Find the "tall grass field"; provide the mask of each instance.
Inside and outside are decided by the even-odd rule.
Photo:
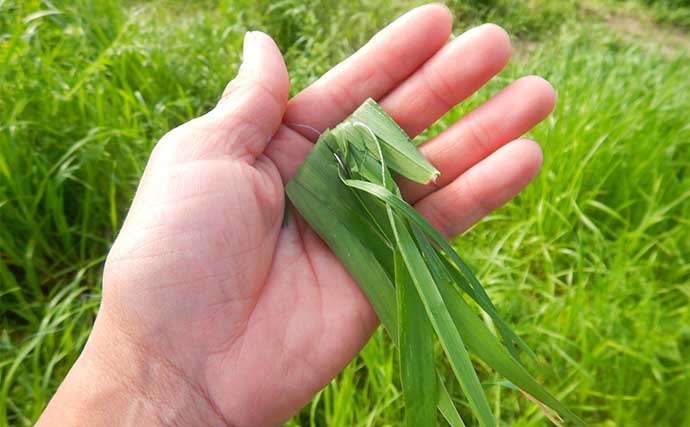
[[[503,25],[513,36],[515,54],[509,66],[486,87],[442,118],[431,131],[447,126],[517,77],[536,73],[549,79],[559,94],[554,114],[529,134],[543,146],[545,161],[539,177],[518,198],[493,213],[454,242],[486,287],[498,310],[540,357],[527,368],[592,426],[690,427],[690,4],[682,0],[657,2],[460,0],[446,2],[455,15],[455,34],[483,20]],[[378,29],[419,1],[299,0],[152,1],[100,0],[0,0],[0,426],[31,426],[83,347],[98,308],[103,260],[123,220],[151,148],[167,130],[210,109],[239,66],[242,36],[246,30],[259,29],[273,35],[285,56],[294,94],[359,47]],[[358,357],[286,425],[293,427],[399,426],[404,418],[397,362],[390,340],[379,330]],[[550,425],[540,410],[477,361],[480,377],[502,426],[526,427]],[[462,413],[470,414],[458,385],[448,385]]]

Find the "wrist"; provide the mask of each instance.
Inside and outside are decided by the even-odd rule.
[[[125,425],[174,426],[190,425],[221,426],[229,425],[207,397],[203,389],[184,375],[163,357],[154,354],[139,346],[133,345],[130,340],[115,328],[98,321],[81,355],[68,374],[39,420],[36,426],[67,425],[78,425],[121,426]]]

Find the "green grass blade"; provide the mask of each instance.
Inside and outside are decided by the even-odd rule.
[[[466,275],[461,274],[453,264],[440,254],[436,257],[437,250],[433,248],[426,236],[417,226],[412,226],[415,237],[422,252],[427,260],[437,258],[441,259],[439,261],[430,263],[430,268],[438,280],[446,280],[457,285],[475,301],[480,301],[480,307],[489,314],[495,321],[500,333],[505,342],[505,346],[513,357],[520,362],[516,349],[516,343],[519,347],[521,342],[528,351],[529,356],[535,357],[529,348],[503,321],[499,316],[492,303],[488,298],[484,299],[478,297],[475,291],[476,287],[482,287],[478,282],[474,287],[470,286]],[[453,256],[457,256],[453,250]]]
[[[534,354],[522,340],[510,330],[499,315],[482,287],[466,265],[445,240],[413,207],[380,185],[360,180],[344,180],[346,185],[366,192],[379,198],[393,207],[415,225],[436,244],[440,247],[447,256],[459,267],[467,272],[467,279],[456,274],[454,277],[460,285],[466,280],[470,280],[473,292],[469,294],[480,306],[497,324],[502,334],[507,341],[516,343],[534,359]],[[451,267],[449,273],[454,274],[455,269]]]
[[[436,408],[436,381],[434,365],[433,332],[421,300],[410,277],[400,253],[396,249],[395,256],[395,279],[398,313],[398,328],[401,381],[405,406],[406,426],[411,427],[431,427],[437,425]]]
[[[447,279],[448,275],[442,274],[444,266],[441,255],[437,253],[419,230],[414,229],[423,253],[438,284],[449,312],[468,347],[491,367],[510,380],[517,386],[559,412],[564,411],[564,415],[576,423],[582,422],[530,376],[522,365],[506,353],[505,348],[466,303],[457,289]]]
[[[456,408],[440,374],[437,374],[438,392],[438,401],[437,406],[439,410],[451,427],[466,427]]]
[[[476,301],[483,301],[478,303],[481,308],[490,315],[496,324],[499,331],[505,342],[506,347],[512,356],[519,362],[520,360],[519,355],[516,350],[516,345],[521,349],[532,359],[536,359],[536,356],[529,346],[518,335],[514,333],[498,314],[492,302],[487,299],[478,299],[473,292],[470,296]],[[458,271],[457,267],[453,264],[445,257],[441,256],[441,261],[446,267],[446,271],[450,274],[452,278],[451,282],[458,283],[464,283],[463,290],[467,288],[473,289],[477,288],[467,284],[467,276]]]
[[[442,256],[436,252],[422,233],[413,225],[413,230],[424,255],[437,282],[446,305],[464,341],[471,350],[492,368],[511,381],[519,388],[563,415],[578,425],[584,425],[583,421],[571,412],[542,386],[534,380],[522,365],[506,352],[504,347],[468,305],[458,291],[448,279],[448,275],[443,273],[444,265]]]
[[[454,290],[458,298],[444,298],[449,307],[453,307],[456,317],[462,317],[463,321],[456,322],[457,328],[472,339],[474,352],[488,364],[525,391],[578,425],[586,425],[585,423],[535,381],[524,368],[505,348],[477,317],[463,300],[458,302],[454,300],[461,298],[456,289],[452,284],[442,280],[441,284]],[[439,245],[446,255],[459,259],[450,246],[411,206],[382,187],[378,185],[362,181],[346,180],[346,185],[365,191],[380,198],[391,205],[398,211],[402,211],[406,217],[422,230],[435,243]],[[470,316],[462,310],[464,304],[472,315]],[[466,319],[475,320],[471,324],[465,323]],[[486,347],[481,343],[491,343],[491,347]],[[483,307],[480,300],[476,301]],[[400,233],[404,239],[404,233]],[[412,274],[412,268],[408,265]],[[400,240],[399,235],[395,238]],[[501,350],[500,354],[497,349]]]
[[[452,368],[472,408],[483,426],[488,427],[495,427],[495,421],[490,409],[485,395],[462,339],[447,309],[430,273],[403,220],[393,216],[391,223],[401,255],[427,312],[429,318],[445,352]]]
[[[518,387],[557,412],[562,416],[580,427],[588,425],[573,413],[562,403],[552,395],[529,374],[526,369],[511,356],[466,302],[456,288],[447,282],[440,282],[439,287],[446,305],[456,326],[470,349],[486,363]]]

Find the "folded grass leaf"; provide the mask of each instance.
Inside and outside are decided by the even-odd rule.
[[[414,145],[410,143],[407,135],[380,107],[375,101],[368,99],[353,113],[348,121],[366,126],[380,140],[383,153],[387,165],[390,169],[403,175],[407,178],[416,182],[424,184],[435,181],[440,173],[419,152]]]
[[[585,426],[583,422],[536,381],[519,362],[518,348],[534,358],[532,352],[501,318],[479,281],[450,245],[410,205],[403,201],[391,172],[423,184],[436,179],[438,172],[419,152],[399,126],[372,100],[367,100],[344,122],[323,134],[286,188],[290,201],[339,258],[366,295],[399,351],[402,383],[407,426],[436,426],[436,407],[452,427],[464,426],[445,386],[444,380],[434,369],[433,340],[436,336],[472,410],[482,426],[495,426],[496,422],[472,363],[468,350],[510,381],[540,406],[550,408],[576,425]],[[494,335],[464,299],[465,294],[494,320],[503,341]]]

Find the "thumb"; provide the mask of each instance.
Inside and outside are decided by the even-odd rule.
[[[214,130],[223,132],[223,152],[234,157],[253,159],[263,152],[266,145],[280,126],[287,103],[289,87],[288,73],[282,56],[277,46],[270,36],[258,31],[252,31],[245,34],[243,46],[243,61],[236,77],[227,85],[219,102],[213,110],[201,118],[202,122]]]

